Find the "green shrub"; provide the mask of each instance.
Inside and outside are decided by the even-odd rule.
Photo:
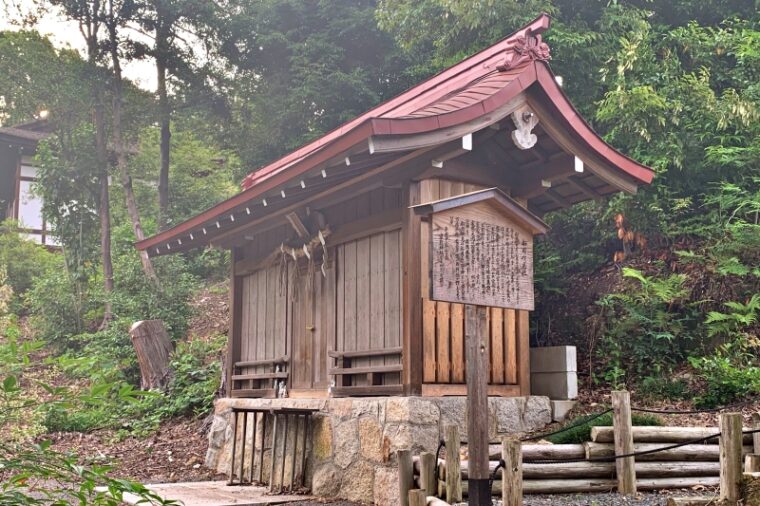
[[[650,376],[643,379],[637,393],[650,399],[657,400],[685,400],[691,398],[693,393],[688,382],[684,379],[673,379],[666,376],[658,377]]]
[[[69,347],[71,337],[97,325],[97,315],[102,316],[102,296],[97,287],[86,279],[76,282],[63,268],[49,272],[34,279],[33,286],[25,295],[25,302],[31,314],[31,323],[39,338],[65,349]]]
[[[650,376],[661,377],[686,358],[693,336],[691,327],[694,319],[684,301],[689,291],[683,286],[687,278],[681,274],[675,274],[665,277],[651,278],[634,269],[624,267],[623,276],[635,280],[635,284],[623,292],[605,296],[596,303],[602,310],[603,329],[596,355],[603,365],[601,377],[608,383],[617,388],[634,383],[634,379],[642,379]]]
[[[760,314],[760,294],[755,294],[745,303],[729,301],[723,305],[731,311],[727,313],[716,311],[709,312],[705,322],[708,335],[723,340],[723,344],[718,347],[712,355],[701,357],[690,357],[689,361],[705,384],[705,392],[696,398],[697,404],[704,407],[714,407],[727,404],[740,398],[760,393],[760,360],[757,355],[760,350],[760,343],[750,329],[754,328]]]
[[[184,259],[179,255],[172,255],[153,259],[154,268],[159,279],[160,286],[156,287],[144,274],[138,253],[133,246],[134,237],[129,226],[125,225],[114,229],[113,238],[114,292],[111,299],[113,313],[119,320],[135,321],[149,319],[159,319],[163,320],[169,333],[176,339],[185,334],[188,320],[191,315],[191,309],[188,302],[192,293],[198,286],[198,281],[188,270]]]
[[[583,443],[591,440],[591,428],[597,426],[612,426],[612,413],[608,413],[595,419],[591,420],[595,415],[583,415],[570,420],[563,424],[562,428],[580,424],[567,431],[545,438],[549,441],[555,444],[564,444]],[[654,415],[633,413],[632,418],[632,424],[635,426],[659,426],[663,425],[662,419]],[[586,420],[590,421],[587,423],[582,423]]]
[[[15,222],[5,221],[0,224],[0,265],[4,265],[7,270],[7,282],[13,289],[17,296],[20,296],[32,287],[35,278],[63,268],[63,260],[60,254],[50,252],[44,247],[22,237]]]

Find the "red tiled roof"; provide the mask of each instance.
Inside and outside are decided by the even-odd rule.
[[[442,111],[453,112],[462,108],[452,108],[448,98],[453,90],[466,90],[485,75],[493,73],[493,86],[484,85],[476,87],[475,92],[485,93],[484,101],[521,73],[531,62],[527,62],[514,72],[510,71],[500,76],[496,75],[497,67],[503,63],[515,46],[518,39],[529,33],[539,35],[549,27],[550,19],[548,15],[543,14],[535,20],[504,39],[455,65],[444,70],[403,93],[379,105],[312,142],[281,158],[249,174],[242,183],[243,189],[247,189],[276,173],[311,155],[373,119],[408,119],[418,112],[429,111],[421,117],[432,117],[435,113],[428,109],[441,102]],[[441,128],[437,124],[428,129]],[[384,133],[404,133],[388,131]]]
[[[484,117],[535,85],[549,98],[555,118],[588,148],[623,176],[640,184],[652,182],[653,174],[651,170],[615,150],[604,142],[580,116],[555,80],[547,63],[548,47],[541,43],[540,34],[549,27],[549,16],[544,14],[513,34],[350,121],[318,139],[251,173],[244,179],[240,193],[175,227],[136,244],[138,249],[145,249],[165,243],[202,226],[266,193],[350,151],[354,146],[365,145],[371,136],[417,134],[454,126]]]

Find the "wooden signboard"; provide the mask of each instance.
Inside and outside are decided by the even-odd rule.
[[[526,310],[533,310],[533,235],[548,230],[544,223],[498,189],[489,189],[415,206],[415,212],[428,216],[431,229],[430,260],[430,277],[431,299],[465,304],[465,348],[467,395],[469,466],[469,505],[486,506],[492,504],[489,484],[488,417],[475,415],[488,412],[488,333],[487,306]]]
[[[431,299],[459,303],[524,310],[534,310],[533,273],[533,235],[547,231],[546,225],[516,202],[496,189],[489,189],[419,206],[420,211],[429,214],[431,230],[430,259],[430,277]]]

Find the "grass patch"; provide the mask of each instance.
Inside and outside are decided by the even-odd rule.
[[[568,427],[577,424],[581,424],[565,432],[553,435],[545,439],[555,444],[577,444],[590,441],[591,428],[595,426],[612,426],[612,413],[608,413],[587,423],[581,423],[585,420],[588,420],[594,417],[593,414],[580,416],[566,422],[562,427]],[[632,424],[635,426],[662,426],[664,423],[660,417],[649,414],[632,414]]]

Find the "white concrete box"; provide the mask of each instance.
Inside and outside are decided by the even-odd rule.
[[[578,392],[576,346],[553,346],[549,347],[534,348],[530,349],[531,367],[531,394],[546,396],[554,400],[571,400],[577,398]]]

